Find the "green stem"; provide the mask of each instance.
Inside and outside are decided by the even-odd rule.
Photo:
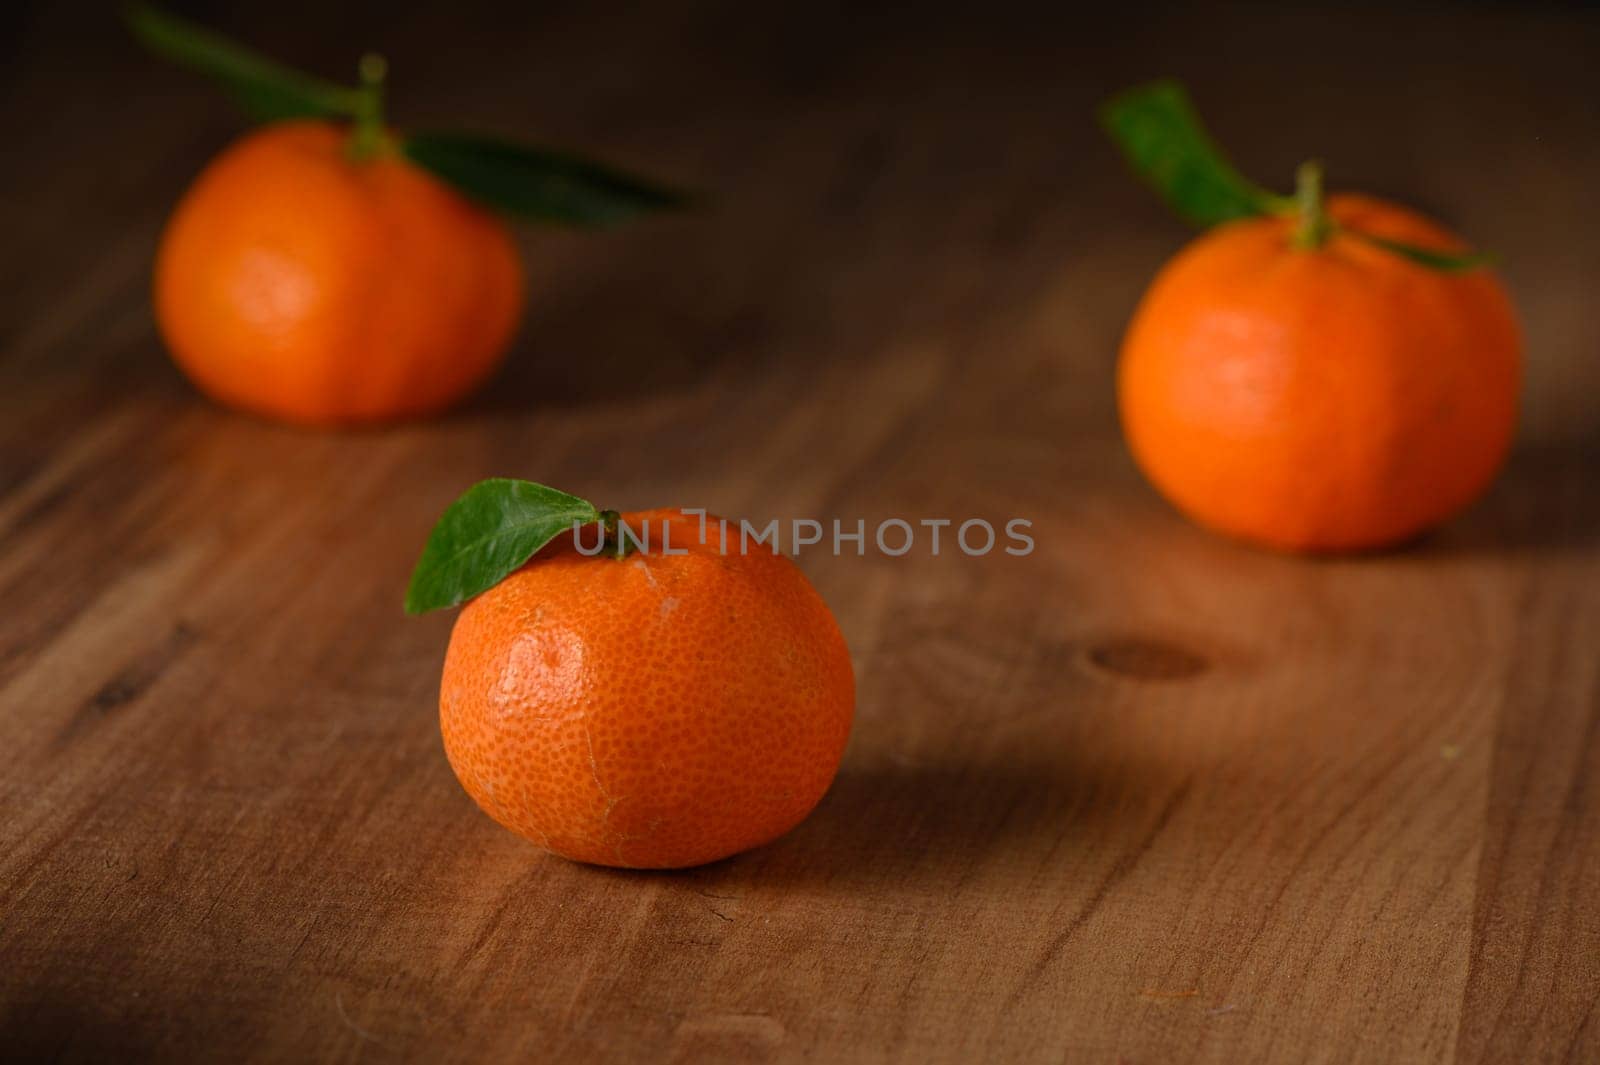
[[[600,515],[607,555],[618,560],[623,559],[634,549],[634,545],[630,544],[620,525],[620,512],[613,510],[601,510]]]
[[[1296,173],[1295,209],[1298,219],[1292,242],[1294,247],[1304,250],[1314,250],[1321,247],[1331,234],[1332,224],[1326,213],[1324,199],[1322,165],[1317,161],[1306,161],[1299,166]]]
[[[369,160],[380,152],[384,144],[383,111],[384,84],[388,66],[382,56],[368,52],[359,62],[360,87],[357,91],[354,127],[350,144],[350,156],[358,161]]]

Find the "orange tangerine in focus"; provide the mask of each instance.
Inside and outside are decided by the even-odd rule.
[[[584,862],[634,868],[678,868],[710,862],[771,841],[802,821],[830,787],[846,745],[854,711],[854,680],[846,644],[829,609],[791,559],[762,550],[723,553],[713,531],[701,543],[699,514],[659,510],[621,515],[626,527],[650,532],[650,546],[621,558],[583,555],[573,534],[560,535],[520,568],[466,604],[455,622],[444,666],[440,702],[442,735],[449,762],[469,794],[495,820],[556,854]],[[662,529],[668,525],[672,555],[662,551]]]

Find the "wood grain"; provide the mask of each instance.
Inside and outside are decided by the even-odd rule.
[[[1600,19],[1561,7],[1121,14],[751,12],[729,5],[604,14],[458,6],[428,15],[357,8],[315,15],[212,10],[211,21],[329,74],[367,45],[389,53],[399,106],[424,124],[460,114],[592,149],[716,193],[714,209],[597,238],[530,233],[531,314],[513,361],[489,395],[439,423],[337,436],[291,431],[224,413],[196,398],[161,355],[145,295],[154,236],[180,187],[236,127],[225,105],[82,13],[39,9],[5,50],[7,165],[0,319],[0,1057],[20,1059],[1301,1062],[1586,1062],[1600,1057],[1600,248],[1583,229],[1600,179]],[[780,843],[695,872],[645,876],[549,859],[486,820],[462,793],[440,753],[433,699],[450,618],[399,615],[406,574],[435,515],[464,485],[492,474],[535,477],[623,508],[676,502],[754,518],[1031,518],[1039,549],[1029,558],[802,554],[802,564],[839,615],[858,667],[859,723],[837,785],[812,818]],[[1149,275],[1185,236],[1126,175],[1087,119],[1096,100],[1123,83],[1169,71],[1187,79],[1248,173],[1283,177],[1307,154],[1328,160],[1332,181],[1419,203],[1499,253],[1525,318],[1530,357],[1519,452],[1485,502],[1422,544],[1384,556],[1310,562],[1249,551],[1189,528],[1146,489],[1121,447],[1109,389],[1118,333]]]

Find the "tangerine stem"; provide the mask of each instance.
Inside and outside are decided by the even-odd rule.
[[[370,159],[380,151],[384,140],[383,119],[384,85],[387,73],[387,62],[381,55],[370,53],[361,56],[358,67],[360,86],[356,94],[355,122],[350,147],[351,157],[359,161]]]
[[[1314,250],[1321,247],[1331,234],[1332,224],[1326,213],[1323,191],[1323,179],[1322,166],[1319,161],[1311,160],[1303,163],[1297,168],[1295,200],[1298,221],[1293,238],[1293,247],[1304,250]]]
[[[605,542],[610,557],[620,560],[626,558],[631,549],[620,525],[621,514],[615,510],[601,510],[600,516]]]

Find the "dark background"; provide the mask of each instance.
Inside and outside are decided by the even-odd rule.
[[[1154,263],[1187,232],[1131,180],[1090,117],[1112,90],[1159,75],[1180,77],[1245,174],[1286,190],[1301,159],[1324,158],[1330,185],[1392,197],[1431,212],[1498,256],[1533,328],[1595,333],[1589,284],[1599,252],[1584,236],[1595,213],[1588,184],[1600,120],[1595,8],[1578,5],[930,5],[891,10],[889,5],[559,5],[464,2],[444,5],[182,5],[174,9],[322,76],[353,81],[356,56],[375,49],[391,60],[390,115],[399,126],[471,126],[593,152],[707,192],[713,205],[703,216],[591,241],[548,232],[529,236],[536,294],[543,261],[597,254],[623,261],[567,299],[533,299],[526,333],[543,349],[575,352],[559,373],[516,360],[492,403],[551,402],[700,375],[731,362],[780,356],[737,340],[742,329],[822,330],[881,300],[849,282],[853,273],[934,263],[941,243],[970,236],[947,230],[977,224],[989,255],[1096,251]],[[119,239],[147,249],[185,182],[245,124],[229,102],[194,75],[138,51],[116,21],[116,9],[40,4],[23,10],[5,45],[6,224],[11,247],[2,279],[14,307],[33,307],[119,253]],[[1559,436],[1585,433],[1585,414],[1564,404],[1599,385],[1593,371],[1548,395],[1543,374],[1530,375],[1533,421]],[[909,182],[952,203],[948,227],[902,218],[895,208]],[[645,352],[604,332],[616,306],[660,329],[664,343]],[[105,351],[111,373],[160,358],[145,338],[138,351]],[[919,278],[923,309],[952,297],[949,278]],[[725,352],[705,343],[706,326],[731,332]],[[724,255],[718,242],[749,239],[749,254]],[[826,357],[832,345],[824,331],[803,357]],[[1127,311],[1137,291],[1107,293]],[[1000,196],[996,175],[1016,175]]]

